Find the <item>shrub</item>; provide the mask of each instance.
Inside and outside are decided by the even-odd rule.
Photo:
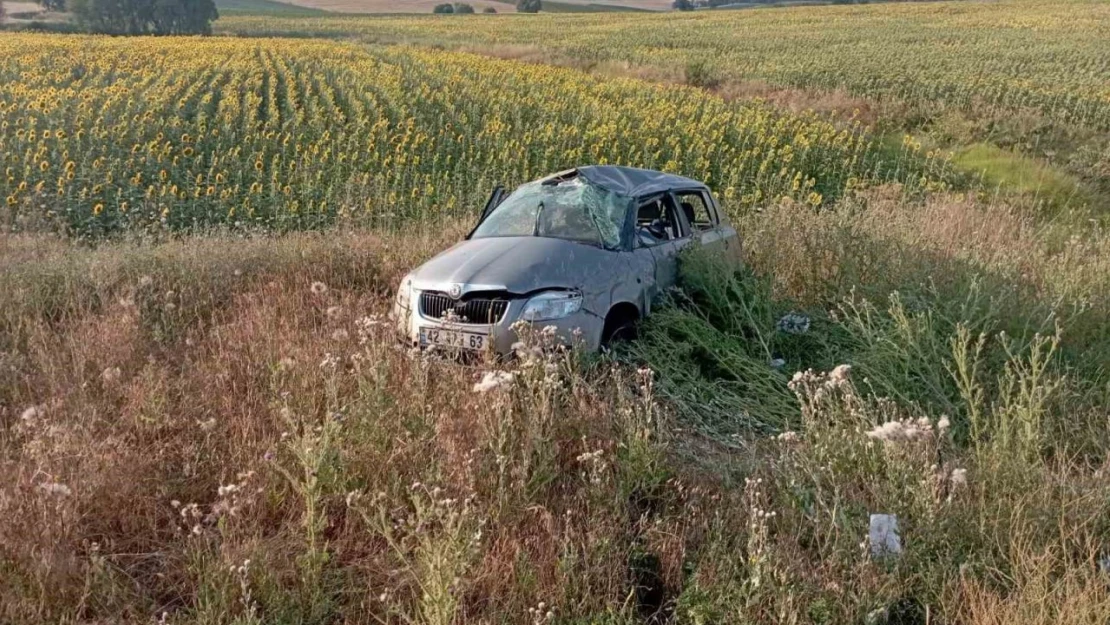
[[[516,7],[517,11],[521,13],[539,13],[542,9],[542,4],[541,0],[518,0]]]
[[[66,8],[66,0],[39,0],[39,4],[47,11],[64,11]]]
[[[688,62],[685,69],[685,75],[686,83],[692,86],[708,89],[717,88],[721,83],[721,79],[717,71],[707,60],[699,58]]]
[[[494,7],[490,6],[486,6],[483,10],[482,12],[488,14],[493,14],[497,13],[496,9]]]
[[[672,7],[676,10],[681,11],[693,11],[695,8],[695,4],[690,0],[674,0]]]
[[[454,6],[454,14],[471,14],[476,13],[472,5],[465,3],[455,3]]]
[[[446,3],[441,4],[437,5],[433,8],[433,13],[438,14],[451,14],[455,12],[454,4]]]

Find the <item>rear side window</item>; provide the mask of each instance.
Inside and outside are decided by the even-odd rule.
[[[676,200],[691,226],[695,230],[708,230],[713,228],[717,225],[704,194],[698,191],[675,192]]]

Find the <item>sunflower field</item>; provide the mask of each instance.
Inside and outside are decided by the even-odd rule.
[[[756,207],[785,196],[818,206],[852,186],[880,180],[899,180],[911,186],[943,187],[950,179],[945,159],[912,146],[880,148],[858,125],[836,126],[811,115],[778,113],[759,104],[734,104],[693,88],[655,85],[626,79],[603,80],[573,70],[548,68],[454,52],[405,47],[366,47],[323,41],[264,39],[121,39],[12,33],[0,40],[0,213],[8,230],[51,230],[92,237],[133,229],[195,231],[216,227],[285,230],[322,227],[343,220],[380,224],[475,212],[496,182],[513,184],[582,163],[622,163],[671,171],[706,180],[735,211]]]
[[[1110,3],[1100,0],[1003,0],[999,1],[915,2],[672,13],[615,13],[476,16],[462,19],[438,19],[431,16],[364,17],[326,16],[292,20],[277,17],[245,16],[220,21],[218,29],[239,34],[292,34],[479,46],[532,46],[588,62],[613,61],[683,70],[693,63],[704,63],[718,78],[810,89],[843,89],[862,96],[893,99],[910,104],[1028,114],[1101,131],[1110,131]]]

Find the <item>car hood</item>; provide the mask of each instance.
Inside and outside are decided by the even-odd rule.
[[[519,237],[496,237],[466,240],[441,253],[417,269],[413,274],[413,287],[422,290],[447,290],[451,284],[461,284],[465,292],[475,291],[504,290],[517,294],[524,294],[547,288],[575,288],[587,292],[605,291],[619,269],[614,265],[619,253],[579,243],[559,239],[523,236]]]

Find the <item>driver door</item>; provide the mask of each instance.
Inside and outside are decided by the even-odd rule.
[[[654,266],[654,277],[655,281],[653,297],[677,282],[677,259],[679,251],[691,241],[689,227],[682,218],[674,201],[670,194],[661,194],[641,200],[638,206],[636,224],[636,244],[643,252],[650,253]]]

